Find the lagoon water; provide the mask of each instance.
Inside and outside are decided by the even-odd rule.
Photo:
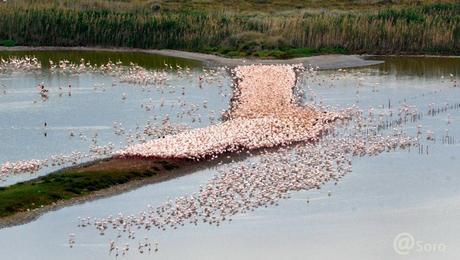
[[[417,106],[425,115],[419,123],[407,124],[406,131],[415,136],[416,124],[421,124],[424,132],[431,129],[435,134],[437,142],[425,141],[421,142],[429,147],[429,153],[419,154],[418,150],[385,153],[375,157],[356,158],[353,162],[353,172],[346,176],[336,185],[330,183],[320,189],[294,193],[277,207],[261,208],[247,214],[236,216],[232,222],[216,227],[201,223],[197,226],[190,225],[174,230],[148,232],[149,237],[159,242],[159,252],[143,255],[133,249],[123,259],[354,259],[456,259],[459,254],[460,178],[460,110],[454,110],[432,117],[426,115],[429,104],[458,103],[460,98],[460,59],[420,58],[384,58],[385,64],[348,70],[347,72],[321,71],[315,80],[303,79],[299,83],[302,88],[311,87],[323,104],[345,107],[356,104],[366,111],[370,106],[397,107],[404,103]],[[8,94],[0,97],[0,122],[1,140],[0,161],[35,158],[76,149],[87,149],[88,144],[68,138],[68,129],[81,129],[90,133],[98,129],[101,142],[118,142],[111,129],[113,121],[122,122],[126,128],[133,128],[136,124],[143,124],[153,115],[139,108],[140,101],[150,98],[157,100],[162,93],[155,90],[144,92],[139,88],[126,85],[111,87],[112,79],[90,75],[59,79],[54,76],[32,75],[14,75],[0,78],[0,82],[8,85]],[[116,259],[108,253],[108,242],[114,235],[109,231],[109,236],[100,236],[92,229],[77,228],[77,216],[104,217],[111,214],[135,214],[145,208],[147,204],[158,205],[170,198],[190,194],[196,191],[216,173],[216,168],[212,167],[172,180],[147,186],[119,195],[65,208],[45,214],[35,221],[24,225],[0,230],[0,259]],[[201,72],[198,65],[190,79],[174,79],[172,83],[187,86],[185,98],[198,104],[206,97],[209,101],[209,109],[220,110],[228,108],[228,97],[220,96],[217,85],[221,83],[225,92],[230,93],[230,78],[223,76],[219,83],[212,83],[199,89],[196,79]],[[32,103],[37,97],[35,85],[44,80],[53,89],[60,82],[76,84],[72,98],[51,96],[47,102]],[[394,240],[401,232],[412,235],[414,246],[394,249]],[[93,91],[92,84],[103,81],[108,85],[106,92]],[[76,247],[70,250],[67,243],[69,233],[76,233]],[[446,144],[441,141],[447,130],[449,135],[458,139],[455,144]],[[41,127],[45,119],[50,126],[48,137],[44,137]],[[124,91],[129,97],[122,103],[121,96]],[[204,121],[193,125],[197,127],[210,124]],[[139,230],[137,237],[140,241],[145,234]],[[169,93],[173,99],[179,93]]]
[[[210,83],[205,81],[200,84],[199,77],[204,74],[201,64],[193,61],[154,55],[122,53],[90,52],[72,52],[66,51],[46,52],[24,52],[0,53],[0,58],[34,56],[41,60],[45,68],[39,72],[5,74],[0,76],[0,162],[36,159],[45,159],[52,155],[63,154],[67,155],[74,151],[87,153],[93,137],[97,134],[98,145],[107,145],[110,141],[119,149],[126,145],[125,138],[115,135],[113,128],[113,122],[119,122],[126,131],[133,130],[138,126],[142,128],[150,121],[152,125],[161,126],[163,119],[168,115],[172,124],[187,124],[193,127],[202,127],[210,124],[208,115],[214,111],[217,120],[222,110],[228,107],[231,92],[230,79],[225,75],[219,75]],[[143,86],[118,82],[117,78],[95,73],[69,74],[51,73],[46,67],[48,60],[58,61],[65,59],[78,64],[81,58],[98,65],[107,63],[110,59],[114,62],[121,61],[125,64],[135,63],[149,69],[154,69],[167,72],[168,80],[160,86]],[[2,186],[50,172],[48,167],[31,176],[24,175],[12,178],[5,182],[0,182]],[[191,115],[201,116],[201,121],[192,122],[192,116],[186,116],[182,119],[176,116],[178,112],[191,109],[194,104],[198,110]],[[42,100],[36,86],[42,82],[50,92],[48,100]],[[177,75],[177,66],[190,68],[190,72],[181,76]],[[181,109],[178,104],[178,98],[182,99],[187,106]],[[209,101],[206,109],[202,106],[205,100]],[[145,107],[154,105],[148,112]],[[186,93],[182,96],[182,87]],[[164,106],[160,105],[163,98]],[[126,99],[122,100],[125,93]]]

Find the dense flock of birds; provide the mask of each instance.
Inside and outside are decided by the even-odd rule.
[[[0,61],[0,73],[6,73],[23,72],[38,71],[42,69],[42,65],[41,63],[37,58],[33,57],[25,57],[23,58],[11,58],[4,60],[6,59],[1,58]]]
[[[419,122],[425,115],[433,116],[433,108],[424,114],[414,106],[403,103],[394,108],[385,110],[371,107],[366,110],[353,106],[343,109],[322,105],[313,92],[306,94],[296,86],[296,73],[302,73],[311,79],[316,75],[316,71],[299,66],[281,65],[254,65],[237,67],[232,71],[236,81],[234,97],[230,110],[225,113],[226,121],[206,128],[192,130],[176,135],[138,145],[117,152],[117,156],[190,158],[195,159],[215,159],[219,154],[231,152],[253,155],[247,160],[224,165],[218,168],[218,173],[195,193],[168,201],[156,207],[149,206],[137,214],[127,215],[121,213],[103,218],[79,218],[79,227],[93,227],[101,236],[112,232],[117,236],[109,242],[109,252],[117,256],[126,254],[130,247],[129,240],[136,239],[138,230],[159,230],[176,229],[187,224],[205,223],[218,226],[225,222],[230,222],[235,215],[278,204],[280,199],[288,198],[292,192],[317,188],[330,181],[337,182],[350,171],[353,157],[373,156],[402,149],[417,149],[423,153],[423,140],[435,141],[430,130],[422,132]],[[460,109],[460,103],[443,106],[434,110],[446,113],[450,110]],[[417,134],[409,135],[406,131],[409,124],[417,124]],[[298,106],[297,101],[309,98],[315,106]],[[140,240],[138,248],[138,253],[146,253],[145,246]]]
[[[114,235],[108,244],[108,252],[118,257],[134,250],[141,254],[159,251],[158,242],[146,237],[142,239],[136,237],[140,230],[159,230],[176,229],[187,224],[205,223],[218,226],[225,222],[230,222],[235,215],[278,204],[280,200],[288,198],[292,192],[320,188],[326,182],[337,182],[351,170],[353,157],[372,156],[401,149],[418,150],[421,154],[428,153],[428,143],[440,140],[444,143],[455,144],[455,138],[449,135],[448,128],[452,121],[451,113],[460,108],[460,103],[429,104],[426,111],[411,104],[406,100],[389,100],[387,104],[362,109],[358,106],[360,99],[360,85],[364,84],[364,75],[340,69],[335,73],[331,73],[325,81],[314,68],[306,68],[300,65],[248,65],[231,69],[225,68],[210,72],[198,78],[198,82],[215,80],[217,73],[229,71],[234,80],[233,92],[230,107],[227,111],[211,111],[209,120],[212,124],[208,127],[193,129],[186,125],[173,125],[169,115],[157,119],[160,124],[150,122],[144,127],[127,130],[118,122],[113,123],[114,134],[125,137],[127,147],[116,150],[114,144],[98,145],[97,136],[93,136],[89,154],[75,152],[68,156],[54,156],[44,160],[34,160],[3,164],[0,169],[3,176],[25,172],[34,172],[45,166],[72,163],[85,159],[111,155],[130,158],[187,158],[196,160],[215,159],[225,153],[253,155],[244,161],[219,165],[217,174],[195,193],[168,201],[156,207],[150,205],[137,214],[130,215],[122,214],[101,218],[83,217],[78,220],[78,227],[92,227],[101,235]],[[100,72],[117,77],[120,81],[142,86],[159,85],[168,85],[168,75],[160,71],[150,71],[133,64],[127,68],[118,63],[110,63],[97,67],[83,61],[78,65],[65,61],[50,65],[52,71],[68,73]],[[324,87],[333,87],[333,82],[343,80],[348,77],[358,78],[355,104],[345,108],[327,106],[308,84],[315,84]],[[152,100],[140,106],[147,111],[166,106],[178,106],[183,110],[175,117],[199,120],[198,108],[207,108],[208,101],[198,104],[189,104],[180,97],[175,105]],[[0,72],[22,68],[27,71],[40,68],[34,59],[4,61],[0,67]],[[437,133],[422,126],[422,118],[447,116],[446,133]],[[69,247],[76,246],[76,234],[69,234]],[[189,70],[180,68],[178,74],[189,75]],[[458,84],[452,75],[448,80],[454,87]],[[409,126],[415,126],[415,134],[408,133]],[[379,91],[377,82],[372,88],[373,93]],[[185,95],[185,88],[172,90],[179,91]],[[137,239],[136,246],[130,243]],[[87,138],[79,133],[80,138]],[[172,91],[165,88],[161,91]],[[221,115],[223,120],[217,121]]]
[[[187,224],[205,223],[218,226],[225,222],[231,222],[234,216],[252,211],[258,207],[277,206],[280,199],[289,198],[291,192],[319,188],[325,183],[331,181],[337,182],[346,174],[351,171],[351,160],[353,156],[377,155],[383,152],[398,149],[404,149],[418,144],[417,139],[408,137],[396,130],[390,136],[384,136],[377,134],[368,134],[365,129],[358,126],[366,121],[362,116],[362,111],[354,110],[349,112],[354,119],[350,120],[340,121],[336,127],[349,129],[347,134],[332,132],[317,142],[299,144],[292,147],[284,147],[273,150],[264,150],[252,159],[219,168],[217,175],[213,178],[196,193],[169,201],[157,207],[149,206],[144,210],[134,215],[125,215],[121,213],[116,216],[109,216],[105,218],[80,218],[79,227],[94,227],[101,236],[113,230],[117,237],[109,242],[110,246],[110,252],[117,256],[125,253],[129,247],[129,242],[121,246],[116,245],[115,240],[122,241],[121,236],[125,236],[130,240],[135,239],[137,230],[157,230],[176,229]]]
[[[295,66],[286,65],[270,66],[253,66],[242,66],[235,68],[233,72],[237,81],[235,88],[237,92],[226,120],[205,128],[200,128],[184,132],[178,135],[170,135],[163,138],[132,146],[116,152],[115,156],[123,158],[130,157],[153,158],[186,158],[199,160],[205,158],[215,158],[219,155],[228,152],[235,152],[241,149],[253,150],[260,148],[291,144],[295,142],[313,140],[326,130],[329,123],[337,119],[343,119],[344,115],[340,113],[317,112],[312,107],[300,107],[294,102],[293,87],[295,86],[296,74],[295,70],[304,68],[299,65]]]

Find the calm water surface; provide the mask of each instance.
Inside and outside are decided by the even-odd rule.
[[[168,116],[172,124],[188,124],[195,128],[209,125],[209,114],[214,113],[218,119],[221,111],[227,108],[230,96],[230,79],[225,75],[219,76],[211,83],[206,82],[200,83],[199,78],[204,72],[200,64],[193,61],[162,56],[136,53],[86,52],[24,52],[0,53],[0,57],[13,57],[34,56],[41,60],[43,64],[48,64],[48,60],[58,61],[65,59],[79,64],[80,57],[95,64],[103,64],[111,60],[115,62],[119,60],[128,65],[132,62],[148,68],[167,72],[168,80],[163,85],[144,87],[138,85],[119,83],[118,79],[101,74],[86,73],[78,74],[60,74],[52,73],[46,68],[39,72],[6,74],[0,76],[0,162],[47,158],[52,155],[69,154],[75,150],[87,154],[93,138],[96,134],[98,145],[106,145],[111,141],[118,149],[126,145],[125,138],[115,135],[113,128],[113,122],[121,123],[126,132],[135,130],[137,126],[143,128],[148,122],[161,127],[162,121]],[[22,175],[1,183],[2,186],[50,172],[48,167],[31,176]],[[37,90],[37,84],[44,84],[50,93],[48,100],[43,100]],[[191,116],[177,117],[178,111],[191,110],[195,105],[196,109],[193,113],[195,120]],[[190,73],[179,76],[176,72],[177,66],[190,68]],[[181,109],[178,104],[179,97],[187,105]],[[207,108],[203,107],[203,101],[208,101]],[[145,106],[156,107],[147,111]],[[199,115],[201,120],[195,119]],[[68,85],[72,86],[70,91]]]
[[[141,255],[133,250],[126,259],[369,259],[456,259],[460,252],[460,224],[458,220],[460,216],[460,144],[443,144],[440,140],[446,129],[460,141],[459,110],[449,111],[452,124],[447,124],[447,113],[434,118],[426,117],[420,122],[425,130],[435,131],[437,142],[424,142],[430,146],[429,154],[421,155],[416,151],[398,151],[374,157],[359,158],[353,161],[353,171],[337,185],[329,184],[321,189],[294,193],[291,199],[282,201],[278,207],[258,209],[248,214],[237,216],[232,222],[216,227],[203,224],[160,232],[149,232],[150,237],[160,242],[158,254]],[[209,168],[174,180],[146,186],[124,194],[50,212],[29,224],[0,230],[0,248],[3,259],[115,259],[108,255],[108,240],[113,236],[101,237],[91,229],[76,228],[78,216],[102,217],[122,211],[126,214],[135,214],[145,208],[147,204],[158,205],[169,198],[193,193],[216,173],[216,168]],[[405,102],[418,107],[423,112],[427,112],[429,103],[459,102],[460,90],[453,80],[460,80],[460,59],[385,58],[386,64],[351,70],[346,74],[333,71],[322,71],[315,81],[305,80],[300,83],[304,87],[311,86],[321,103],[346,107],[355,103],[362,108],[388,106],[396,107]],[[53,147],[40,131],[43,111],[54,114],[46,119],[59,127],[98,126],[100,132],[109,132],[113,119],[133,126],[138,122],[149,118],[136,102],[149,96],[160,97],[156,92],[145,93],[129,86],[122,90],[110,89],[96,98],[92,89],[81,90],[81,98],[62,99],[50,97],[49,103],[30,104],[35,95],[33,85],[43,79],[28,75],[19,75],[9,81],[25,94],[15,96],[29,108],[18,107],[10,111],[2,107],[2,142],[9,143],[9,149],[0,151],[2,158],[26,158],[39,155],[38,147],[48,150],[64,151],[67,145],[78,146],[79,142],[69,141],[66,145]],[[406,255],[398,255],[393,248],[394,238],[401,233],[410,233],[424,250],[415,247]],[[213,92],[215,86],[210,86],[196,95],[195,100],[206,94],[215,109],[224,109],[228,103],[212,99],[220,96]],[[68,233],[76,233],[77,246],[69,250],[67,243]],[[185,97],[192,98],[200,89],[191,83],[178,80],[176,84],[186,84],[193,88]],[[56,129],[56,140],[66,139],[67,131]],[[407,124],[406,131],[410,134],[416,134],[416,124]],[[81,89],[92,82],[89,75],[90,79],[75,79],[74,84],[82,80]],[[70,119],[60,111],[70,105],[69,112],[75,114]],[[123,91],[128,93],[127,103],[122,103],[119,98]],[[38,130],[10,130],[12,124],[18,128],[38,128]],[[441,244],[444,250],[436,252],[429,249]],[[0,101],[14,103],[10,97],[6,96]],[[95,98],[85,106],[79,105],[91,98]],[[137,238],[143,238],[143,232],[137,232]],[[49,105],[53,102],[63,102],[62,105]],[[31,135],[36,134],[37,145]],[[107,140],[111,140],[111,135],[107,133]]]
[[[0,58],[6,59],[12,57],[35,57],[42,62],[43,67],[49,67],[49,60],[56,62],[60,60],[67,60],[73,63],[80,63],[81,59],[83,59],[97,65],[105,64],[110,61],[115,62],[121,61],[123,64],[128,65],[131,63],[137,64],[145,68],[154,69],[163,69],[165,64],[193,67],[201,67],[201,63],[196,61],[161,55],[153,55],[136,52],[130,52],[91,51],[0,51]]]

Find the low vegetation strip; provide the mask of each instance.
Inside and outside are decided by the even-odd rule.
[[[460,3],[452,1],[423,1],[427,4],[414,4],[408,5],[388,3],[371,8],[367,5],[351,4],[348,9],[342,5],[336,5],[330,1],[326,1],[322,9],[310,9],[307,4],[296,6],[283,5],[279,10],[268,8],[271,2],[256,4],[244,5],[245,11],[240,12],[234,8],[222,9],[202,8],[173,1],[144,2],[136,1],[95,1],[99,4],[85,5],[84,1],[78,0],[71,4],[66,1],[34,1],[30,2],[24,0],[11,3],[0,4],[0,39],[7,39],[19,45],[36,46],[86,46],[129,47],[151,49],[173,49],[218,54],[230,57],[253,56],[264,58],[289,58],[329,53],[408,54],[460,54]],[[127,4],[131,8],[121,8]],[[23,5],[17,2],[29,3]],[[326,6],[330,2],[331,8]]]
[[[110,159],[92,163],[86,166],[76,167],[67,169],[28,181],[16,184],[6,187],[0,187],[0,218],[4,218],[20,212],[27,212],[63,201],[86,196],[99,191],[118,185],[157,176],[158,177],[166,175],[173,170],[179,168],[180,163],[178,161],[164,160],[122,160]]]

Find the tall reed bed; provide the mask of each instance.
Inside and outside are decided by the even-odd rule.
[[[177,49],[206,52],[215,52],[230,55],[258,55],[269,52],[276,54],[290,53],[294,56],[308,55],[313,50],[325,50],[325,52],[339,50],[351,53],[375,53],[384,54],[409,53],[460,54],[460,3],[422,5],[414,7],[361,12],[347,11],[296,11],[273,13],[256,13],[246,14],[217,11],[202,12],[192,11],[118,11],[108,10],[35,7],[29,8],[5,5],[0,5],[0,40],[10,39],[16,41],[18,45],[46,46],[98,46]]]

